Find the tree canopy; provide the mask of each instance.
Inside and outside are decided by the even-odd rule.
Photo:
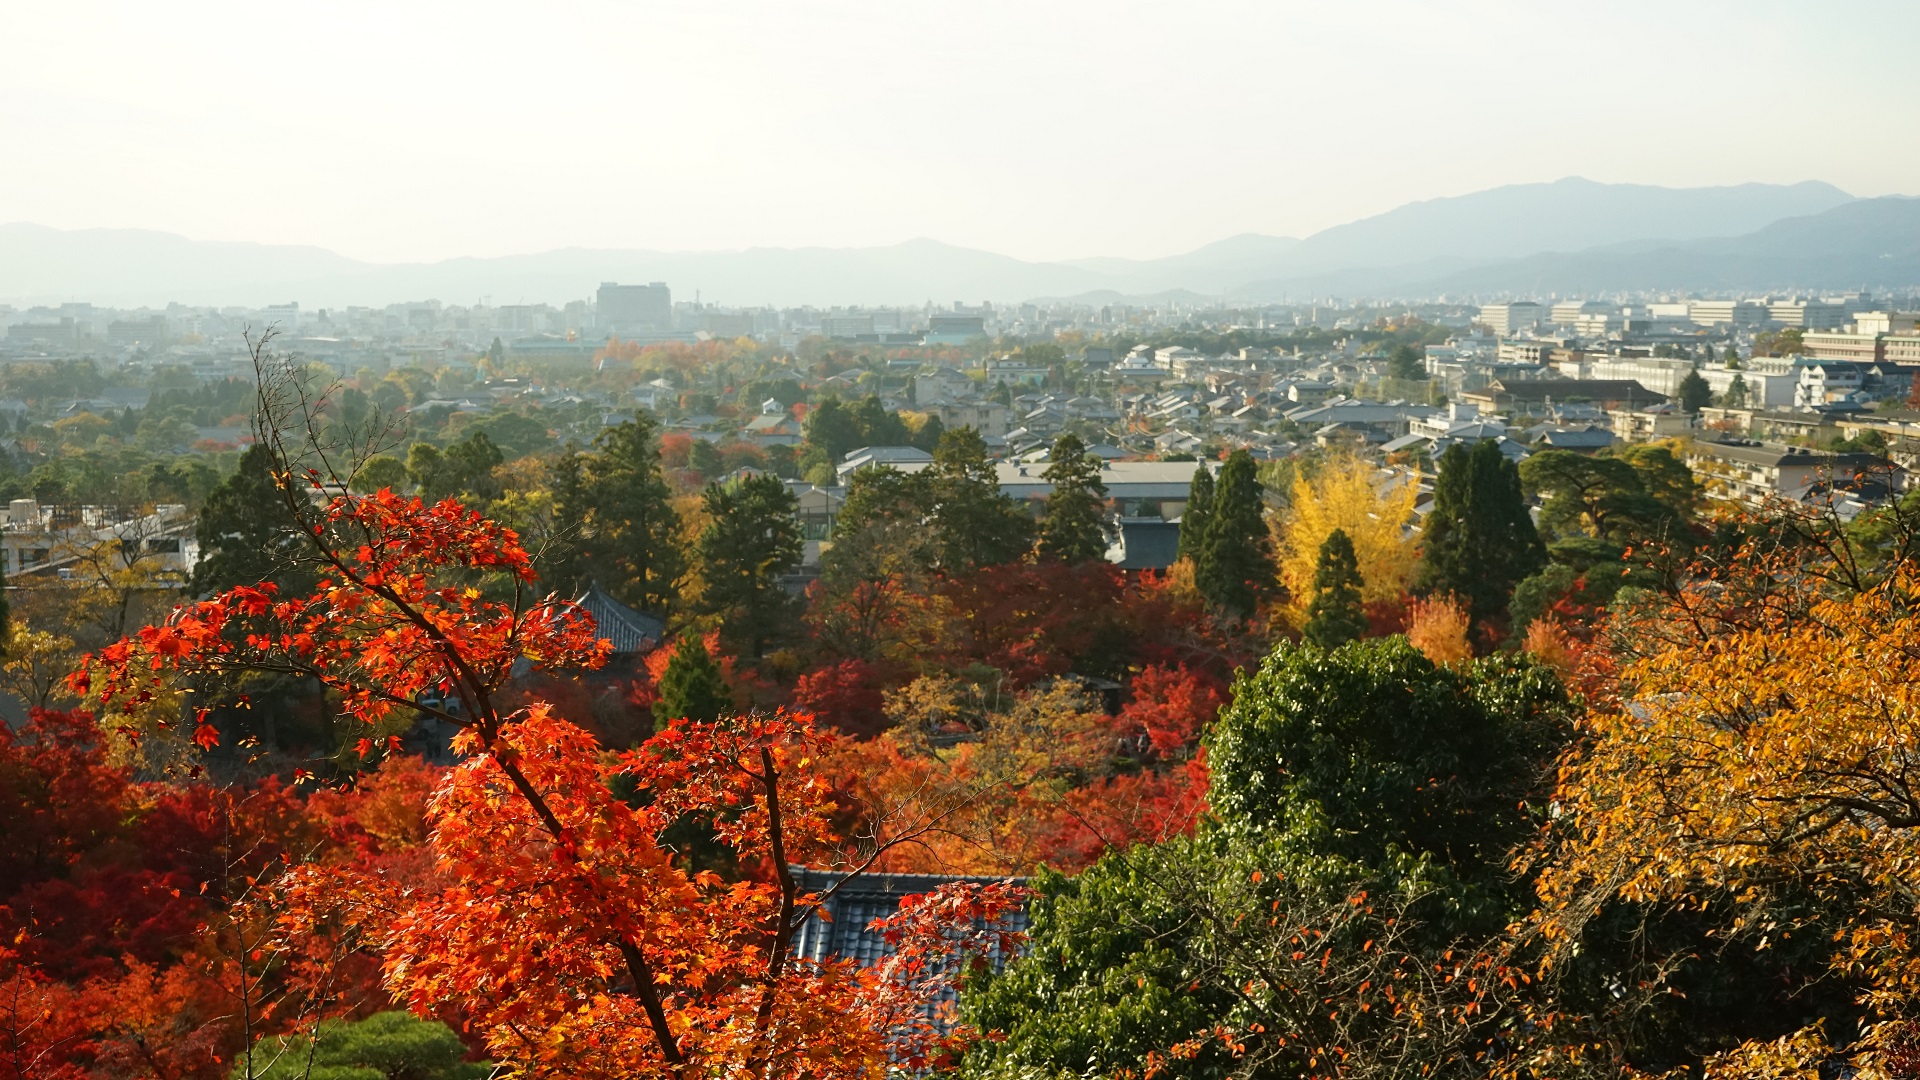
[[[1514,585],[1546,564],[1546,550],[1528,511],[1518,470],[1494,440],[1481,440],[1469,448],[1463,443],[1452,444],[1441,457],[1432,506],[1424,521],[1416,589],[1426,595],[1453,595],[1462,599],[1475,622],[1498,619],[1505,611]]]
[[[1039,532],[1038,556],[1068,563],[1086,562],[1105,557],[1108,539],[1105,518],[1107,489],[1101,477],[1100,460],[1088,454],[1085,444],[1077,435],[1063,434],[1053,443],[1051,459],[1043,476],[1052,486]]]

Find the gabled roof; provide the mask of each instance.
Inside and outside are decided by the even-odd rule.
[[[665,626],[662,620],[624,605],[606,593],[595,582],[574,602],[595,619],[599,635],[611,641],[614,655],[632,655],[650,651],[664,640]]]

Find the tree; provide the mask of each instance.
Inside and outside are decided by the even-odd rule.
[[[827,465],[837,464],[852,450],[865,446],[894,446],[908,444],[910,436],[904,420],[896,413],[886,410],[878,395],[871,394],[851,405],[834,397],[825,398],[808,413],[803,425],[804,435],[808,447],[819,451]]]
[[[406,468],[422,499],[432,503],[451,498],[484,503],[499,498],[502,489],[493,475],[494,469],[503,463],[504,455],[484,432],[477,431],[442,451],[428,443],[418,442],[408,449]]]
[[[1704,407],[1712,403],[1713,393],[1708,383],[1696,369],[1688,372],[1677,385],[1677,396],[1683,408],[1687,413],[1696,414]]]
[[[701,600],[706,610],[721,617],[725,633],[751,656],[760,656],[768,642],[783,633],[794,614],[794,602],[781,580],[800,564],[803,546],[796,497],[779,478],[763,474],[707,487],[702,496],[707,520],[696,544],[705,589]]]
[[[1081,438],[1070,433],[1061,435],[1053,444],[1050,463],[1042,476],[1052,485],[1040,531],[1038,553],[1041,558],[1076,563],[1104,558],[1107,547],[1107,532],[1104,518],[1107,499],[1099,459],[1089,455]]]
[[[1618,695],[1599,705],[1587,719],[1588,742],[1562,772],[1558,799],[1567,812],[1542,884],[1536,927],[1555,963],[1610,939],[1657,943],[1596,977],[1643,988],[1646,1014],[1616,1019],[1643,1031],[1690,999],[1722,1004],[1709,1014],[1673,1018],[1687,1030],[1676,1046],[1632,1049],[1768,1065],[1803,1054],[1817,1060],[1865,1063],[1910,1050],[1919,1013],[1909,989],[1920,955],[1910,927],[1919,910],[1908,883],[1917,830],[1909,763],[1920,744],[1920,728],[1905,700],[1920,671],[1920,629],[1911,564],[1863,590],[1793,572],[1775,560],[1742,558],[1728,569],[1801,594],[1800,604],[1740,605],[1731,622],[1701,617],[1751,595],[1706,572],[1648,615],[1681,630],[1621,668]],[[1746,973],[1735,987],[1718,977],[1721,971]],[[1683,936],[1661,928],[1676,923],[1695,932]],[[1638,634],[1645,617],[1621,629]]]
[[[1188,499],[1180,519],[1179,550],[1180,557],[1196,561],[1200,559],[1203,551],[1207,518],[1211,507],[1215,487],[1213,473],[1204,461],[1196,469],[1191,481]]]
[[[1212,812],[1193,837],[1116,851],[1074,879],[1046,873],[1037,879],[1029,950],[962,1001],[966,1020],[1004,1037],[977,1045],[966,1061],[970,1075],[1106,1075],[1126,1067],[1203,1077],[1486,1075],[1488,1044],[1502,1036],[1503,1016],[1471,1011],[1470,980],[1497,981],[1519,972],[1480,962],[1475,953],[1527,907],[1531,883],[1510,873],[1508,855],[1539,827],[1551,789],[1547,768],[1571,734],[1568,697],[1550,670],[1507,658],[1436,668],[1398,637],[1327,650],[1282,645],[1243,679],[1207,738]]]
[[[1353,544],[1344,531],[1335,529],[1322,545],[1314,585],[1314,592],[1304,629],[1305,640],[1325,648],[1331,648],[1364,637],[1368,626],[1361,604],[1362,581]]]
[[[1425,596],[1454,594],[1466,604],[1470,617],[1477,622],[1495,619],[1506,609],[1514,584],[1540,569],[1546,562],[1545,548],[1530,517],[1516,466],[1507,460],[1495,440],[1483,440],[1470,449],[1458,442],[1442,454],[1433,502],[1423,528],[1422,553],[1414,587]]]
[[[911,445],[931,453],[938,445],[940,439],[947,429],[939,414],[929,413],[912,434]]]
[[[985,442],[976,429],[966,427],[949,430],[942,435],[929,473],[934,503],[931,517],[937,536],[939,568],[950,575],[1018,560],[1033,547],[1034,520],[1021,504],[1001,492],[996,467],[987,457]]]
[[[1730,382],[1727,390],[1722,398],[1721,405],[1726,408],[1743,409],[1747,407],[1749,396],[1749,387],[1745,379],[1744,374],[1736,373]]]
[[[733,699],[720,668],[701,638],[686,634],[678,641],[664,674],[659,681],[658,698],[652,707],[656,721],[663,727],[674,720],[683,719],[711,723],[734,712]]]
[[[491,1064],[464,1062],[464,1047],[456,1034],[442,1022],[418,1019],[408,1012],[381,1012],[357,1021],[325,1021],[308,1037],[281,1038],[269,1065],[252,1073],[259,1080],[483,1080],[493,1072]],[[244,1061],[234,1074],[235,1080],[247,1080]]]
[[[852,407],[852,417],[859,431],[860,445],[873,446],[896,446],[909,444],[910,435],[906,423],[899,413],[886,409],[878,394],[869,394]]]
[[[1425,380],[1427,376],[1422,354],[1410,345],[1401,342],[1391,350],[1388,357],[1389,373],[1391,377],[1404,380]]]
[[[664,613],[674,608],[686,560],[680,546],[680,519],[671,502],[672,495],[661,470],[657,423],[644,412],[599,434],[590,452],[564,454],[553,468],[554,517],[562,545],[543,575],[564,589],[579,590],[595,579],[622,601],[644,610]]]
[[[377,491],[383,487],[397,488],[407,483],[410,478],[403,462],[389,454],[377,454],[367,460],[349,482],[353,490],[365,493]]]
[[[1638,538],[1667,532],[1687,519],[1691,501],[1686,495],[1693,484],[1689,470],[1662,447],[1656,455],[1633,457],[1609,454],[1583,455],[1559,449],[1537,452],[1518,466],[1524,488],[1543,497],[1538,524],[1550,534],[1559,537],[1587,536],[1623,544]],[[1660,486],[1662,498],[1649,491],[1649,479]],[[1667,476],[1671,466],[1678,466],[1679,475]]]
[[[918,899],[887,925],[901,952],[868,975],[848,961],[807,962],[792,955],[794,937],[836,889],[805,893],[788,869],[797,863],[845,866],[856,875],[932,826],[912,808],[871,810],[864,840],[843,844],[830,823],[840,807],[815,765],[824,749],[809,720],[777,712],[705,723],[681,719],[637,750],[610,755],[541,701],[509,707],[501,693],[523,660],[537,668],[593,667],[610,649],[581,610],[560,598],[527,599],[533,562],[513,533],[449,501],[432,505],[392,494],[312,496],[337,490],[341,478],[288,433],[310,430],[311,404],[262,346],[255,347],[265,432],[279,472],[307,479],[285,502],[327,578],[311,596],[246,585],[189,606],[96,654],[73,680],[74,689],[112,708],[150,703],[175,677],[217,678],[248,670],[294,671],[324,682],[356,723],[424,712],[460,730],[453,748],[464,762],[446,774],[427,809],[436,879],[417,884],[353,867],[299,867],[286,874],[284,935],[319,926],[349,926],[383,962],[387,990],[417,1013],[459,1008],[494,1058],[516,1071],[595,1078],[749,1073],[773,1077],[872,1077],[889,1061],[914,1070],[928,1065],[936,1046],[927,1004],[983,956],[1018,943],[997,924],[1021,894],[1012,886],[946,887]],[[767,876],[732,882],[691,869],[662,842],[667,828],[703,813],[739,865],[766,865]],[[638,798],[616,799],[609,783],[628,776]],[[218,739],[203,713],[194,720],[203,742]]]
[[[236,473],[222,482],[203,504],[194,527],[201,553],[200,561],[194,567],[191,587],[196,594],[209,595],[236,586],[278,580],[289,571],[294,547],[300,542],[281,509],[284,497],[273,473],[271,451],[257,442],[241,455]]]
[[[1206,516],[1200,556],[1196,561],[1196,582],[1209,603],[1233,619],[1248,619],[1254,614],[1262,597],[1269,591],[1276,577],[1264,515],[1261,488],[1251,456],[1242,449],[1231,454],[1223,467]]]
[[[1293,474],[1288,508],[1276,523],[1281,579],[1288,591],[1296,626],[1306,617],[1306,606],[1313,596],[1323,545],[1335,531],[1346,533],[1356,556],[1363,603],[1389,603],[1400,600],[1413,580],[1416,550],[1406,534],[1418,493],[1412,483],[1381,487],[1377,469],[1357,456],[1341,455]]]

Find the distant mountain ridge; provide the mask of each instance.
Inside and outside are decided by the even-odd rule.
[[[1439,293],[1566,292],[1688,288],[1842,287],[1920,283],[1920,202],[1898,198],[1859,200],[1825,182],[1678,189],[1572,179],[1511,186],[1410,204],[1300,239],[1244,234],[1161,259],[1094,258],[1038,263],[922,239],[874,248],[810,248],[678,253],[576,248],[496,258],[461,258],[426,264],[372,264],[315,247],[197,242],[170,234],[137,230],[57,230],[30,224],[0,225],[0,300],[17,304],[75,299],[117,306],[156,306],[169,302],[254,305],[294,300],[312,308],[435,298],[451,303],[563,302],[589,296],[600,281],[668,281],[678,296],[736,305],[906,304],[1086,296],[1113,299],[1182,293],[1263,301],[1332,295],[1423,296]]]

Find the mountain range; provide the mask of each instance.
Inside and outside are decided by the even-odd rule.
[[[369,264],[316,247],[201,242],[166,233],[137,230],[59,230],[23,223],[0,225],[0,299],[17,304],[72,299],[122,307],[182,303],[255,305],[293,300],[315,307],[435,298],[451,303],[559,302],[588,296],[601,281],[667,281],[679,296],[740,305],[908,304],[1052,298],[1135,299],[1176,295],[1256,301],[1302,300],[1332,295],[1414,298],[1438,295],[1583,294],[1649,290],[1777,290],[1909,286],[1920,282],[1920,201],[1897,197],[1860,199],[1820,182],[1679,189],[1567,179],[1417,202],[1299,239],[1247,234],[1160,259],[1093,258],[1039,263],[923,239],[873,248],[772,248],[690,253],[574,248],[534,254],[410,264]]]

